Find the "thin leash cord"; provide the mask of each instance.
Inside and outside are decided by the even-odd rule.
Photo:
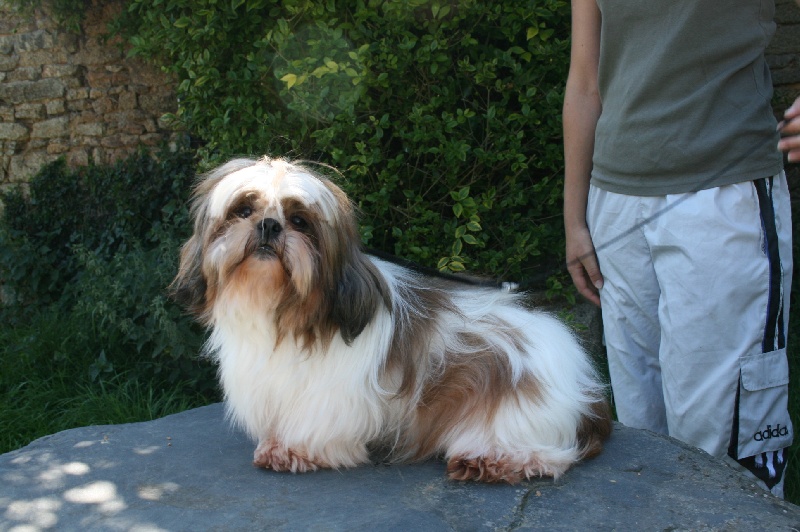
[[[366,253],[380,259],[400,266],[425,276],[440,278],[469,286],[500,289],[506,291],[512,291],[525,290],[528,283],[514,283],[468,275],[460,275],[441,271],[437,269],[425,266],[410,260],[387,253],[374,248],[364,248]],[[597,250],[603,249],[625,238],[645,225],[650,223],[678,205],[684,199],[665,208],[613,238],[596,246]],[[700,184],[693,192],[702,190],[730,168],[748,157],[760,146],[756,145],[728,165]],[[572,260],[562,267],[554,269],[563,273],[567,271],[567,266],[580,262],[592,254],[588,254]]]
[[[425,266],[410,260],[387,253],[374,248],[365,248],[364,250],[367,254],[375,257],[381,260],[395,264],[419,274],[430,277],[434,277],[469,286],[478,287],[499,289],[505,291],[515,291],[520,287],[514,283],[468,275],[460,275],[441,271],[437,269]]]
[[[593,255],[598,251],[606,248],[622,240],[643,227],[649,224],[688,199],[688,197],[684,197],[672,204],[655,213],[651,216],[634,225],[627,230],[607,241],[595,245],[596,250],[581,256],[568,262],[566,267],[580,263],[585,259]],[[723,168],[708,179],[702,182],[690,192],[698,192],[705,189],[709,185],[726,172],[740,162],[746,159],[761,146],[756,145]]]

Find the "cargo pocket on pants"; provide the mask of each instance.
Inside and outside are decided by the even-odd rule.
[[[741,374],[738,401],[738,433],[736,437],[737,445],[735,458],[740,459],[789,447],[793,439],[793,429],[788,410],[788,391],[789,373],[788,362],[785,349],[780,349],[775,351],[746,356],[740,359]]]

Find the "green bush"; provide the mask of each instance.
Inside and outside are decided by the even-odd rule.
[[[363,211],[362,237],[368,245],[443,269],[472,271],[544,284],[545,274],[561,262],[560,203],[562,166],[560,110],[568,60],[568,3],[560,0],[536,0],[496,2],[419,0],[324,1],[284,0],[131,0],[115,28],[128,36],[134,54],[155,58],[179,79],[179,108],[173,120],[204,144],[201,152],[207,165],[238,154],[285,156],[309,159],[331,165],[343,172],[342,185]]]
[[[1,196],[4,204],[2,244],[0,248],[0,269],[22,300],[29,303],[46,304],[61,299],[65,291],[77,281],[82,272],[75,249],[84,248],[103,260],[110,260],[116,253],[129,251],[135,241],[151,247],[156,246],[162,229],[171,229],[183,236],[190,231],[185,205],[194,177],[192,156],[187,150],[172,154],[165,152],[157,159],[143,152],[111,165],[69,169],[63,159],[45,166],[31,179],[27,188],[12,189]]]
[[[187,151],[163,152],[157,159],[142,152],[112,166],[91,166],[71,171],[62,160],[46,166],[30,182],[27,192],[17,189],[2,195],[5,208],[0,226],[0,281],[12,302],[1,309],[3,323],[25,330],[45,316],[56,316],[64,326],[65,339],[55,351],[35,329],[24,340],[25,349],[36,353],[49,352],[52,360],[65,359],[83,360],[88,351],[91,361],[85,369],[94,380],[123,372],[135,379],[150,379],[160,383],[190,382],[203,392],[215,389],[214,374],[209,362],[198,360],[203,333],[166,295],[166,288],[176,271],[180,245],[191,229],[186,203],[194,177],[194,159]]]

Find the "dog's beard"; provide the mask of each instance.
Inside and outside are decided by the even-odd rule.
[[[253,222],[242,220],[228,225],[223,234],[211,242],[204,261],[204,277],[216,280],[218,298],[229,302],[232,298],[248,307],[274,311],[283,299],[290,295],[305,300],[312,292],[318,255],[311,246],[308,238],[294,231],[286,230],[284,235],[266,240]]]
[[[272,320],[272,324],[260,326],[275,326],[275,343],[280,343],[288,334],[298,340],[303,347],[310,348],[320,339],[325,346],[336,331],[336,327],[326,326],[326,293],[330,298],[330,291],[323,286],[322,263],[320,254],[310,236],[287,228],[279,237],[265,239],[256,225],[243,219],[229,225],[223,234],[211,243],[205,258],[204,277],[216,279],[217,292],[211,301],[213,322],[235,313],[237,320]]]
[[[288,275],[280,258],[274,249],[267,249],[261,245],[250,223],[240,222],[228,228],[223,236],[214,241],[207,252],[204,262],[204,274],[207,279],[214,279],[215,294],[211,303],[215,313],[232,311],[236,309],[241,312],[260,307],[265,310],[275,309],[288,279]]]

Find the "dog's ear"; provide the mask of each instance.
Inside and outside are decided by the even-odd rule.
[[[202,272],[202,261],[203,247],[200,238],[195,234],[186,242],[181,251],[179,270],[175,278],[168,288],[171,297],[194,314],[198,316],[202,315],[205,311],[207,285]]]
[[[346,344],[350,345],[371,321],[382,304],[391,310],[391,299],[389,289],[383,277],[374,264],[359,250],[352,250],[351,255],[344,263],[336,287],[336,294],[331,309],[330,319],[337,326]]]
[[[180,261],[178,273],[168,288],[170,297],[177,302],[202,321],[206,321],[206,315],[208,311],[209,289],[203,271],[203,258],[205,237],[204,233],[210,222],[208,210],[208,196],[216,185],[229,173],[254,163],[248,160],[234,160],[200,177],[196,183],[192,194],[190,211],[191,217],[194,221],[193,234],[181,249]]]
[[[382,304],[391,309],[391,294],[385,279],[374,263],[362,252],[355,208],[343,190],[331,181],[324,179],[323,183],[329,190],[336,203],[337,222],[322,228],[319,240],[322,264],[321,275],[328,278],[321,279],[325,292],[329,293],[328,320],[333,329],[338,329],[345,343],[349,345],[356,339],[373,319]]]

